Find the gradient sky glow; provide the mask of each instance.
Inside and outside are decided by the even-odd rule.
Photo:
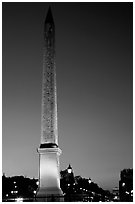
[[[132,54],[132,3],[43,3],[26,3],[2,3],[3,7],[2,14],[2,29],[3,43],[2,47],[3,67],[3,124],[2,157],[3,171],[7,176],[18,175],[25,175],[31,177],[38,177],[38,154],[36,150],[40,144],[41,95],[41,89],[43,54],[43,27],[49,4],[51,6],[56,28],[56,58],[58,103],[58,119],[59,145],[63,152],[60,158],[60,164],[61,170],[65,170],[70,162],[75,174],[86,178],[91,177],[91,179],[105,189],[110,189],[118,185],[120,169],[133,167],[133,120],[132,71],[132,63],[133,59]]]

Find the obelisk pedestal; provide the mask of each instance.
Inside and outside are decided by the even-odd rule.
[[[53,201],[56,202],[60,202],[64,201],[63,193],[60,187],[60,179],[59,162],[59,158],[61,151],[58,146],[58,142],[57,107],[57,102],[56,81],[56,77],[55,54],[55,27],[51,11],[51,9],[49,8],[45,22],[44,31],[44,48],[43,65],[43,69],[42,92],[42,100],[41,123],[41,139],[40,146],[37,150],[39,154],[39,186],[36,195],[36,201],[43,202]]]
[[[47,202],[51,201],[60,202],[64,201],[63,198],[63,194],[60,188],[60,184],[59,167],[59,155],[61,154],[61,150],[58,148],[40,148],[39,147],[38,152],[40,156],[40,160],[39,177],[40,175],[39,184],[39,188],[36,196],[38,201],[41,202]]]

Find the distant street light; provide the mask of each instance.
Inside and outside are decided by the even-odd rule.
[[[91,183],[92,182],[90,178],[89,177],[88,181],[90,185]]]
[[[18,202],[23,202],[23,198],[16,198],[15,201]]]
[[[70,165],[70,163],[68,168],[68,170],[67,168],[68,173],[72,173],[72,169]]]

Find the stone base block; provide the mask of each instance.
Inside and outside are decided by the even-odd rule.
[[[39,162],[40,160],[39,167],[39,185],[36,196],[36,200],[39,202],[60,202],[64,201],[64,199],[62,191],[60,188],[60,182],[59,163],[59,156],[61,152],[61,150],[60,149],[56,147],[57,148],[52,147],[54,148],[40,148],[38,149],[39,155]]]
[[[61,189],[56,189],[50,188],[52,189],[45,188],[41,188],[37,191],[36,200],[38,202],[64,202],[64,197],[62,192]]]

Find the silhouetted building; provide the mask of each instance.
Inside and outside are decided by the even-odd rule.
[[[6,177],[4,174],[2,177],[2,200],[5,201],[19,201],[20,198],[20,201],[27,200],[33,200],[33,199],[35,196],[36,190],[38,186],[37,183],[38,180],[33,178],[32,179],[21,176]]]
[[[133,200],[133,169],[125,169],[123,170],[122,170],[120,174],[119,189],[120,201],[128,202],[132,202]]]
[[[89,202],[94,201],[92,202],[105,201],[109,201],[110,197],[110,193],[109,191],[105,191],[101,188],[89,178],[87,179],[80,176],[74,176],[73,170],[70,164],[67,169],[63,171],[59,172],[61,173],[61,188],[64,193],[64,200],[68,202],[71,201],[82,201]]]
[[[112,189],[114,190],[112,192],[113,196],[113,201],[118,202],[119,200],[119,189],[120,188],[116,187]]]
[[[69,165],[67,169],[60,172],[61,176],[61,183],[60,181],[61,188],[63,191],[63,193],[68,194],[73,194],[74,192],[74,188],[75,180],[73,170],[70,164]]]

